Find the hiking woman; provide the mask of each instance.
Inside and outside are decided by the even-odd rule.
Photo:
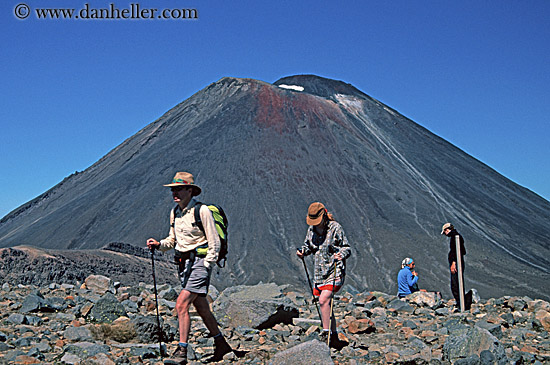
[[[309,207],[306,222],[309,226],[305,239],[304,244],[301,249],[297,250],[297,255],[301,258],[310,254],[315,254],[315,260],[314,283],[313,294],[319,297],[319,301],[321,308],[321,317],[323,328],[320,339],[325,341],[329,335],[329,322],[332,334],[336,335],[336,323],[334,318],[330,319],[331,315],[331,300],[334,293],[338,292],[344,283],[345,275],[345,260],[352,254],[347,239],[341,226],[325,208],[323,204],[319,202],[314,202]]]

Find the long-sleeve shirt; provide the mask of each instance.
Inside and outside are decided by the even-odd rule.
[[[450,237],[449,244],[450,244],[448,258],[449,266],[451,266],[453,262],[457,262],[457,258],[456,245],[455,238],[458,234],[460,242],[461,259],[461,263],[463,267],[464,257],[465,254],[466,256],[466,250],[464,244],[464,240],[462,236],[455,230],[453,230],[449,233],[448,237]]]
[[[405,295],[411,294],[414,284],[416,284],[418,280],[418,276],[414,276],[411,271],[411,270],[407,265],[399,271],[397,280],[398,282],[398,293]]]
[[[201,205],[200,212],[201,220],[204,228],[204,232],[195,224],[194,212],[196,201],[193,199],[183,210],[179,209],[171,209],[170,222],[174,222],[170,229],[169,236],[160,241],[160,251],[167,251],[173,248],[178,251],[187,252],[195,249],[208,243],[208,251],[205,260],[205,266],[209,267],[216,263],[220,249],[221,243],[215,225],[212,213],[206,205]]]
[[[314,281],[316,285],[329,284],[343,285],[345,273],[345,261],[351,254],[351,250],[348,241],[340,224],[335,221],[328,222],[327,232],[323,235],[319,235],[314,231],[313,226],[309,226],[302,249],[303,255],[315,254],[315,262]],[[334,272],[334,265],[335,261],[333,257],[336,252],[342,253],[343,260],[336,260],[336,272]]]

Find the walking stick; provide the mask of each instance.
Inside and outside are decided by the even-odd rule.
[[[312,300],[315,304],[319,318],[320,318],[322,325],[322,318],[318,305],[317,301],[314,295],[313,294],[313,289],[312,285],[308,271],[305,261],[305,260],[303,255],[301,258],[303,264],[307,279],[310,288],[310,292],[312,293],[313,298]]]
[[[330,346],[330,341],[332,334],[332,325],[333,321],[335,321],[333,309],[334,299],[334,291],[336,279],[336,270],[337,260],[334,260],[333,277],[333,282],[331,294],[331,303],[330,310],[331,314],[329,328],[329,335],[327,339],[327,346],[331,347]]]
[[[455,239],[456,250],[457,260],[457,266],[459,286],[460,310],[461,312],[465,312],[464,293],[463,272],[461,256],[460,243],[460,236],[456,234]]]
[[[154,259],[154,252],[155,248],[154,247],[151,249],[152,269],[153,274],[154,290],[155,298],[156,310],[156,314],[157,324],[159,343],[159,352],[162,358],[165,354],[163,350],[162,341],[162,332],[160,322],[158,299],[156,280],[155,272]]]

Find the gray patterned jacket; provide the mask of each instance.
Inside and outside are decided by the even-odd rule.
[[[303,255],[315,254],[314,284],[318,286],[335,283],[338,286],[343,285],[345,276],[345,261],[351,254],[351,250],[344,232],[340,224],[335,221],[330,221],[325,235],[321,236],[315,233],[313,226],[309,226],[302,249]],[[334,277],[334,260],[333,255],[338,252],[342,253],[343,260],[336,262],[336,277]]]

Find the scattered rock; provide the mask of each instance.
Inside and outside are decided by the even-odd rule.
[[[398,312],[405,312],[412,313],[415,309],[405,301],[400,299],[394,299],[388,304],[386,308],[392,310],[392,309]]]
[[[78,326],[80,327],[69,326],[63,333],[63,337],[68,340],[72,342],[78,342],[89,341],[93,340],[91,331],[87,328]]]
[[[13,313],[8,316],[7,320],[14,325],[27,324],[26,317],[25,315],[18,313]]]
[[[109,278],[102,275],[89,275],[85,280],[83,286],[84,288],[89,290],[96,294],[103,295],[108,292],[115,294],[115,290],[113,281]]]
[[[348,324],[348,331],[353,334],[371,333],[376,331],[375,323],[371,320],[366,318],[357,319],[353,318]]]
[[[176,301],[177,298],[179,294],[175,289],[171,288],[170,288],[159,292],[159,297],[168,301]]]
[[[440,293],[419,291],[411,294],[406,297],[406,298],[410,303],[414,303],[418,306],[424,306],[428,307],[432,309],[436,309],[441,306],[442,302]]]
[[[462,313],[453,310],[454,301],[444,302],[437,293],[414,294],[402,300],[381,292],[340,291],[334,304],[338,333],[331,342],[331,349],[318,340],[321,324],[314,304],[310,303],[310,297],[274,284],[259,284],[254,286],[238,286],[214,295],[213,313],[222,325],[221,330],[236,352],[225,355],[223,362],[241,364],[318,363],[359,364],[428,364],[451,363],[457,364],[550,363],[550,338],[548,327],[550,305],[544,301],[521,297],[508,297],[479,300],[470,311]],[[118,286],[116,297],[110,289],[101,295],[87,288],[81,290],[80,285],[49,284],[39,288],[29,285],[3,285],[0,291],[0,364],[123,364],[138,363],[157,365],[162,363],[158,348],[158,330],[152,285]],[[178,338],[178,324],[171,300],[179,291],[167,284],[160,284],[159,289],[159,308],[163,340],[169,353],[174,351]],[[189,365],[206,363],[213,353],[214,342],[198,315],[192,310]]]
[[[159,340],[159,334],[157,321],[156,316],[147,316],[139,315],[133,318],[131,322],[137,333],[139,340],[144,343],[157,343]],[[162,341],[171,341],[174,337],[175,333],[172,332],[170,326],[166,325],[165,324],[162,318],[160,318],[160,325],[162,330],[161,335],[163,336]]]
[[[288,364],[301,365],[307,365],[314,364],[319,365],[330,364],[334,364],[333,360],[331,359],[329,346],[317,340],[312,340],[290,348],[284,351],[278,353],[267,363],[271,365],[284,365]]]
[[[460,331],[456,331],[448,337],[443,347],[444,358],[449,361],[454,362],[459,359],[463,359],[471,357],[473,355],[477,356],[478,362],[481,351],[488,351],[492,353],[498,361],[505,358],[504,349],[497,338],[492,335],[485,329],[478,327],[471,327],[464,332]]]
[[[53,312],[54,310],[50,304],[49,301],[44,298],[41,293],[37,291],[28,295],[25,299],[20,309],[21,313],[42,312]]]
[[[263,329],[271,327],[278,323],[283,323],[288,324],[292,323],[292,319],[299,316],[299,309],[293,304],[291,300],[284,296],[280,287],[274,284],[259,284],[254,286],[238,286],[225,289],[218,297],[214,303],[213,308],[218,317],[218,321],[226,327],[231,327],[246,326],[258,329]]]
[[[108,323],[112,322],[118,318],[122,316],[128,316],[123,306],[111,292],[107,292],[94,304],[89,314],[90,320],[101,323]]]
[[[80,360],[86,359],[90,357],[94,356],[100,353],[108,353],[110,349],[109,346],[90,342],[80,342],[76,343],[73,343],[66,346],[64,350],[65,354],[69,353],[74,355]]]
[[[502,326],[499,324],[495,324],[486,322],[482,320],[476,323],[476,326],[485,329],[494,336],[499,339],[503,337]]]

